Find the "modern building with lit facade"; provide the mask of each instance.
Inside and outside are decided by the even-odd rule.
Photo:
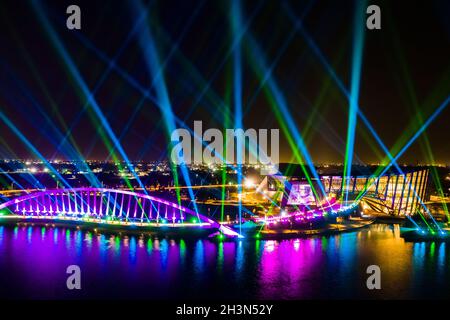
[[[422,204],[427,197],[427,188],[429,177],[429,169],[425,167],[402,167],[400,173],[393,168],[388,170],[381,176],[374,175],[378,167],[354,167],[351,172],[351,177],[344,183],[342,175],[342,167],[335,167],[319,168],[318,171],[321,184],[323,189],[319,187],[318,180],[312,179],[312,183],[315,193],[314,193],[303,172],[299,167],[293,168],[292,165],[285,167],[281,166],[279,175],[268,176],[260,186],[265,189],[264,193],[281,201],[282,207],[286,207],[303,205],[310,207],[318,206],[326,199],[341,199],[345,194],[349,202],[361,196],[363,210],[371,211],[398,216],[413,215],[423,208]],[[280,188],[284,188],[283,192],[279,192]]]

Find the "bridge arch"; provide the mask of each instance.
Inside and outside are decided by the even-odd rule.
[[[137,224],[153,226],[191,226],[217,228],[222,228],[217,222],[178,204],[158,197],[126,190],[120,190],[105,188],[89,188],[43,190],[23,195],[0,204],[0,210],[7,210],[11,214],[19,217],[32,218],[67,219],[75,220],[90,219],[99,222],[125,224]]]

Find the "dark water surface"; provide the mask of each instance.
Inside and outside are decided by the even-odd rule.
[[[355,298],[450,298],[450,245],[443,243],[406,243],[400,236],[400,228],[396,225],[373,225],[366,229],[334,236],[280,241],[247,240],[228,242],[215,242],[208,240],[184,240],[158,239],[134,236],[114,236],[63,228],[53,228],[37,226],[0,226],[0,298],[30,298],[47,299],[88,298],[221,299],[227,298],[268,299]],[[74,264],[80,266],[82,274],[82,289],[70,291],[66,287],[66,267]],[[366,268],[373,264],[379,265],[382,273],[382,289],[369,291],[366,287]]]

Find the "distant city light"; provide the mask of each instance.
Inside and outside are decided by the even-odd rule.
[[[244,186],[247,188],[251,188],[255,186],[255,182],[250,178],[246,178],[244,181]]]

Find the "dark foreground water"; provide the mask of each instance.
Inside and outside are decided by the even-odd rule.
[[[400,236],[398,226],[374,225],[366,229],[335,236],[283,241],[262,241],[248,240],[218,243],[207,240],[190,240],[150,239],[146,237],[98,235],[92,232],[78,231],[62,228],[0,226],[0,298],[31,298],[46,299],[87,298],[218,299],[230,298],[273,299],[352,298],[450,298],[450,245],[443,243],[407,243]],[[82,273],[82,289],[70,291],[66,288],[66,267],[73,264],[79,265]],[[382,289],[370,291],[366,287],[366,267],[373,264],[380,265]]]

